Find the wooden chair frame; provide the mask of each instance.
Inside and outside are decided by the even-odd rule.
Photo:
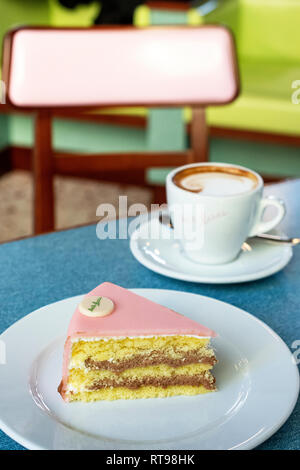
[[[53,176],[57,174],[81,174],[83,167],[86,173],[95,173],[111,171],[145,170],[151,167],[169,167],[183,165],[189,163],[204,162],[208,160],[208,132],[205,117],[205,109],[200,107],[192,109],[190,148],[184,151],[172,152],[122,153],[76,154],[58,152],[54,154],[52,147],[52,126],[51,111],[45,110],[37,112],[35,119],[35,142],[33,152],[34,198],[34,208],[35,234],[52,231],[54,227],[54,199]]]
[[[135,152],[127,153],[73,154],[65,152],[53,152],[52,145],[52,113],[54,112],[73,109],[75,113],[100,107],[98,103],[92,106],[68,107],[40,107],[36,108],[26,107],[21,109],[36,111],[35,124],[35,132],[33,156],[34,192],[34,230],[36,234],[48,232],[54,229],[54,200],[53,177],[56,173],[73,174],[81,174],[84,167],[84,174],[102,172],[116,172],[134,170],[145,172],[148,167],[172,167],[190,163],[208,161],[208,133],[205,116],[205,108],[207,104],[181,103],[192,106],[192,118],[190,126],[190,146],[186,151],[172,152],[153,152],[139,153]],[[3,66],[3,75],[6,85],[7,103],[14,108],[19,108],[10,99],[10,78],[11,52],[14,35],[19,29],[10,32],[6,35],[4,43]],[[234,100],[239,92],[239,81],[235,56],[234,43],[232,39],[232,53],[234,60],[233,66],[236,79],[236,92],[232,99],[226,101],[226,103]],[[181,104],[168,103],[168,104],[155,103],[155,107],[165,106],[180,106]],[[41,28],[35,27],[30,29],[61,29],[65,30],[67,28]],[[140,104],[149,107],[149,103]],[[211,104],[225,104],[216,102]],[[114,103],[112,106],[121,106]],[[121,27],[115,28],[110,29],[121,29]]]

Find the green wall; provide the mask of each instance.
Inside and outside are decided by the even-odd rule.
[[[239,43],[244,56],[249,60],[254,59],[269,63],[290,63],[299,64],[300,38],[300,28],[299,24],[300,14],[300,0],[240,0],[240,34]]]
[[[2,41],[5,34],[9,29],[22,25],[33,25],[37,24],[41,25],[64,26],[88,26],[93,23],[93,18],[98,14],[100,6],[97,2],[87,5],[81,5],[72,10],[62,7],[57,0],[0,0],[0,42],[2,52]]]
[[[237,38],[238,56],[245,58],[249,61],[253,60],[265,63],[292,63],[299,64],[300,36],[299,32],[300,0],[223,0],[219,5],[217,9],[206,15],[204,19],[205,23],[222,23],[229,27]]]
[[[25,24],[48,24],[49,18],[49,6],[47,0],[0,0],[0,40],[2,44],[2,39],[8,29]]]
[[[53,126],[53,144],[55,149],[63,151],[95,153],[100,152],[142,151],[147,148],[146,139],[146,134],[143,129],[136,128],[132,127],[101,125],[94,123],[83,122],[61,119],[55,119]],[[11,145],[15,146],[30,147],[33,145],[34,125],[33,118],[23,114],[15,114],[9,116],[8,139]]]

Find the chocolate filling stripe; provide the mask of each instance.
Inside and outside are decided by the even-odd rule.
[[[165,354],[154,352],[149,355],[137,355],[125,360],[115,362],[105,361],[96,361],[89,357],[84,362],[86,368],[93,370],[106,370],[118,373],[132,368],[154,366],[164,364],[175,368],[186,365],[201,363],[211,365],[213,366],[217,361],[215,356],[203,356],[203,353],[199,354],[199,352],[189,351],[179,358],[173,358]]]
[[[177,375],[179,376],[167,377],[158,377],[152,376],[144,377],[140,379],[125,379],[118,381],[112,379],[100,380],[93,383],[88,389],[90,391],[94,391],[106,388],[115,388],[124,387],[130,389],[138,389],[144,386],[152,386],[166,388],[172,386],[182,386],[186,385],[193,386],[199,386],[201,385],[210,390],[215,390],[215,378],[211,375],[207,376],[201,375],[196,375],[192,376],[186,375]]]

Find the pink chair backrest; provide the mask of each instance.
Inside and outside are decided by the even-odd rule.
[[[8,34],[5,41],[3,70],[7,91],[8,102],[15,106],[32,108],[116,106],[125,105],[147,105],[151,106],[223,104],[232,101],[238,93],[238,80],[234,42],[228,30],[219,26],[197,27],[157,27],[141,29],[132,27],[123,27],[80,29],[41,28],[30,27],[14,30]]]

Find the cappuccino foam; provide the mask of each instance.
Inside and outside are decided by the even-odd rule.
[[[222,171],[200,171],[197,169],[196,171],[185,174],[185,172],[179,172],[176,176],[175,183],[183,189],[203,195],[208,196],[229,196],[241,194],[250,191],[256,186],[257,182],[252,178],[242,174],[233,174]]]

